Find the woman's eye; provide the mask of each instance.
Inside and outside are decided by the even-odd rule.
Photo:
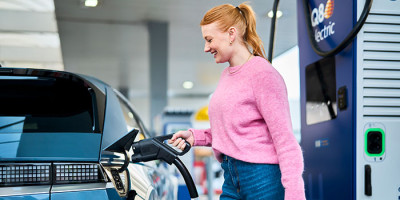
[[[209,42],[210,44],[212,40],[213,39],[211,39],[207,41]]]

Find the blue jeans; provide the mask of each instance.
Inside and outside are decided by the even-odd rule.
[[[275,164],[260,164],[244,162],[225,155],[223,155],[223,161],[221,165],[224,171],[224,182],[222,188],[222,193],[220,197],[221,200],[241,199],[256,200],[258,199],[263,200],[283,200],[285,191],[281,181],[281,174],[279,165]]]

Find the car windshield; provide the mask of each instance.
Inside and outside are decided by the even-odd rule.
[[[91,89],[82,80],[73,80],[61,78],[21,77],[7,76],[0,76],[0,133],[14,133],[37,132],[94,132],[94,119],[93,108],[95,96]]]

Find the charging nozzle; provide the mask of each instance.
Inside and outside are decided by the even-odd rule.
[[[176,150],[168,145],[164,141],[172,138],[173,134],[162,136],[141,140],[137,142],[133,143],[132,148],[134,153],[131,158],[131,161],[135,163],[138,162],[143,162],[155,160],[163,160],[169,164],[174,164],[178,169],[182,175],[188,188],[191,198],[197,198],[198,194],[195,185],[191,176],[189,172],[182,162],[178,157],[183,155],[190,150],[191,146],[187,141],[185,141],[186,145],[184,150],[181,152],[176,151]]]
[[[182,156],[190,150],[191,146],[187,141],[185,141],[186,145],[184,150],[181,152],[177,151],[164,142],[164,141],[172,138],[173,134],[162,136],[141,140],[132,144],[134,154],[131,161],[135,163],[136,162],[144,162],[154,160],[158,160],[158,159],[166,161],[168,164],[172,164],[177,156]]]

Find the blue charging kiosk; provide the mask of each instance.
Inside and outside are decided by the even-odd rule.
[[[298,0],[298,39],[300,63],[300,70],[301,134],[301,146],[303,150],[305,169],[303,176],[305,183],[306,196],[308,200],[337,199],[400,199],[400,64],[400,0],[374,0],[370,12],[366,21],[356,38],[352,43],[335,55],[326,57],[318,55],[313,49],[311,45],[313,39],[320,49],[327,51],[334,48],[345,39],[352,30],[363,10],[366,0],[347,1],[339,0],[306,0],[306,8],[311,15],[307,17],[304,7],[303,0]],[[307,19],[310,24],[310,30],[307,24]]]

